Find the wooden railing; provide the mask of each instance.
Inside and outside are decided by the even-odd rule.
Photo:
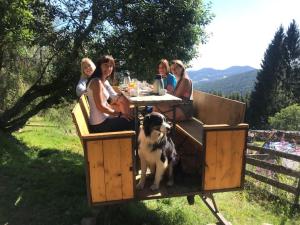
[[[275,187],[293,194],[295,196],[292,209],[299,205],[300,185],[300,171],[286,167],[282,165],[278,165],[271,162],[264,160],[270,157],[275,159],[282,158],[288,159],[300,163],[300,156],[293,154],[266,148],[256,146],[248,144],[247,146],[248,150],[251,150],[257,152],[254,154],[246,154],[246,162],[247,164],[277,173],[287,175],[296,178],[297,182],[297,187],[280,182],[279,181],[248,170],[245,171],[245,174],[257,180]]]

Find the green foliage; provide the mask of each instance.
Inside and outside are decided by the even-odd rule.
[[[292,105],[287,107],[281,110],[272,117],[269,117],[269,122],[272,128],[277,129],[284,130],[299,131],[300,129],[300,105],[296,104],[294,104]]]
[[[14,49],[14,58],[6,52],[0,58],[4,66],[0,71],[0,79],[6,79],[5,75],[13,72],[7,86],[0,87],[5,93],[11,92],[15,93],[20,87],[13,82],[15,76],[19,76],[21,82],[29,81],[22,90],[19,99],[19,93],[15,95],[14,101],[7,101],[12,96],[4,95],[6,99],[0,102],[0,108],[3,112],[0,116],[0,128],[7,130],[16,130],[24,125],[29,118],[45,108],[59,104],[65,100],[73,101],[75,97],[75,86],[80,76],[80,61],[82,57],[90,57],[95,61],[103,54],[111,54],[116,58],[119,72],[126,69],[131,71],[133,75],[142,79],[151,79],[155,73],[156,63],[161,58],[179,58],[186,62],[192,59],[196,53],[194,48],[198,43],[206,41],[205,27],[212,19],[209,5],[204,4],[202,0],[176,1],[172,0],[146,1],[124,1],[120,0],[112,1],[78,0],[70,1],[34,1],[28,0],[22,2],[19,7],[23,10],[21,15],[27,17],[20,23],[14,23],[15,14],[8,10],[16,10],[13,3],[10,9],[0,8],[6,14],[13,15],[3,27],[8,27],[12,32],[19,29],[21,31],[29,30],[32,37],[23,43],[23,49],[30,51],[35,48],[35,54],[22,55],[18,46],[11,48],[8,42],[0,42],[0,53],[7,49]],[[25,61],[35,62],[33,67],[20,66],[20,68],[15,65],[19,59]]]
[[[262,64],[262,69],[258,72],[257,79],[254,90],[251,94],[249,106],[247,113],[247,120],[252,128],[266,128],[269,126],[268,121],[268,117],[273,115],[277,112],[291,104],[299,102],[298,90],[300,88],[297,86],[300,82],[300,77],[299,73],[300,69],[300,38],[298,26],[293,20],[285,34],[283,27],[280,26],[266,52]]]

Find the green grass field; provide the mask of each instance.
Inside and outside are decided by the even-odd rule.
[[[0,133],[0,225],[71,225],[80,224],[81,218],[93,215],[93,211],[87,206],[83,156],[81,144],[69,119],[62,124],[50,122],[40,117],[34,117],[29,124],[21,130],[10,135]],[[97,220],[98,225],[102,224],[123,225],[150,225],[189,224],[193,225],[215,223],[216,221],[199,197],[197,197],[194,206],[189,206],[185,198],[177,198],[128,203],[100,208]],[[249,225],[259,225],[265,223],[277,225],[290,224],[296,225],[300,224],[299,214],[291,216],[288,215],[288,206],[278,202],[259,197],[253,189],[240,192],[232,192],[216,194],[216,200],[220,210],[226,218],[234,224]]]

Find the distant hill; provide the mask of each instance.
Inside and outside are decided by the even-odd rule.
[[[225,95],[228,94],[236,92],[241,93],[239,94],[244,95],[248,92],[250,92],[253,90],[256,79],[257,74],[257,70],[255,69],[250,71],[232,75],[225,78],[217,79],[210,81],[206,81],[194,82],[194,89],[209,92],[213,91],[220,92]]]
[[[218,70],[211,68],[205,68],[198,70],[189,70],[188,72],[191,79],[193,80],[194,84],[196,84],[200,82],[207,82],[222,79],[238,74],[246,73],[257,69],[254,68],[249,66],[233,66],[223,70]]]

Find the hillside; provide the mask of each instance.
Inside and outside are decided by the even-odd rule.
[[[233,66],[223,70],[219,70],[211,68],[205,68],[198,70],[189,70],[188,72],[190,77],[193,81],[195,83],[207,81],[212,81],[222,79],[238,74],[246,73],[257,69],[254,68],[249,66]]]
[[[251,71],[233,75],[230,76],[225,78],[211,81],[206,81],[194,82],[194,89],[203,91],[208,92],[214,91],[218,92],[222,92],[224,94],[229,94],[235,92],[237,92],[241,94],[241,95],[245,95],[247,92],[251,92],[254,86],[256,79],[257,74],[257,70],[251,70]]]

